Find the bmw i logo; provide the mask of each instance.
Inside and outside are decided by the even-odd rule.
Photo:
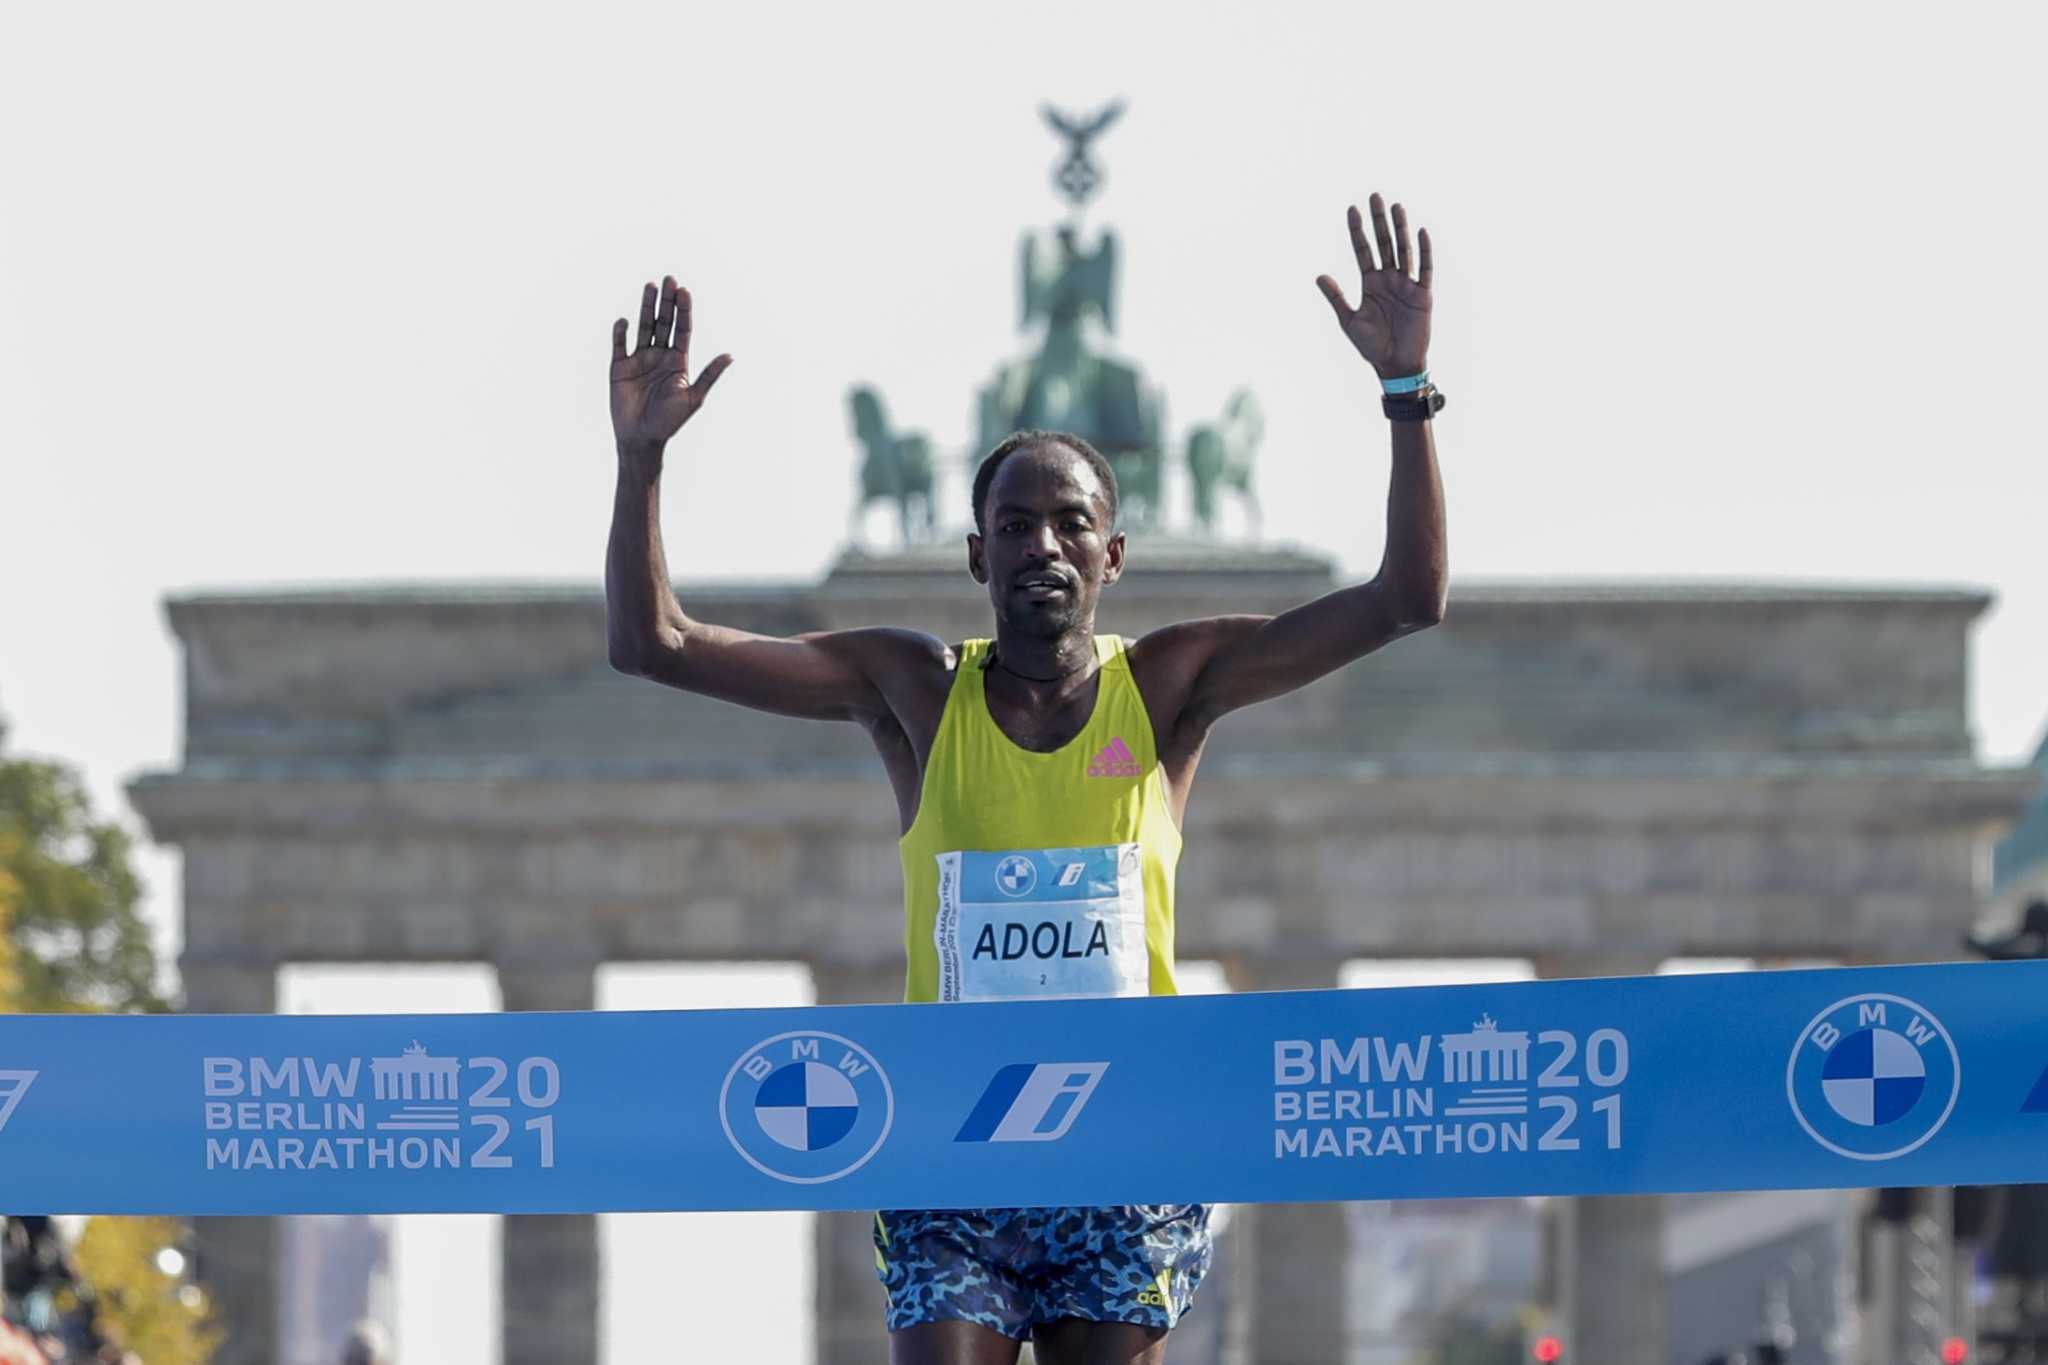
[[[1788,1096],[1795,1116],[1808,1135],[1828,1150],[1853,1159],[1873,1161],[1896,1158],[1917,1149],[1944,1126],[1959,1095],[1960,1063],[1954,1044],[1945,1027],[1930,1012],[1901,996],[1869,994],[1846,998],[1825,1009],[1806,1026],[1794,1046],[1787,1070]]]
[[[815,1031],[798,1031],[769,1037],[743,1053],[729,1070],[720,1093],[720,1117],[726,1135],[739,1155],[760,1172],[789,1183],[814,1184],[837,1180],[862,1166],[881,1148],[893,1124],[893,1091],[879,1062],[861,1046],[839,1035]]]

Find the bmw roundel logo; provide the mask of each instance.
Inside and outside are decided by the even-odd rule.
[[[1900,996],[1868,993],[1838,1001],[1813,1018],[1796,1041],[1787,1069],[1788,1096],[1795,1116],[1814,1141],[1840,1155],[1869,1162],[1894,1158],[1916,1150],[1942,1128],[1953,1110],[1959,1093],[1961,1063],[1948,1031],[1929,1011]]]
[[[842,1177],[861,1167],[881,1148],[893,1124],[893,1091],[879,1062],[867,1050],[840,1035],[808,1030],[775,1035],[746,1050],[730,1067],[720,1094],[720,1120],[733,1147],[752,1166],[775,1179],[802,1184],[825,1183]]]
[[[1036,870],[1031,859],[1020,855],[1012,854],[1002,859],[996,866],[995,879],[998,889],[1007,896],[1016,897],[1028,894],[1035,886]]]

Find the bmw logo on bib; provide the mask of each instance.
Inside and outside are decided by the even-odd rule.
[[[1917,1149],[1943,1127],[1953,1109],[1959,1092],[1960,1066],[1954,1043],[1944,1026],[1928,1011],[1898,995],[1870,994],[1847,998],[1823,1010],[1805,1028],[1794,1047],[1787,1071],[1788,1093],[1795,1117],[1809,1136],[1829,1150],[1854,1159],[1874,1161],[1897,1157]]]
[[[1003,858],[996,867],[995,880],[998,889],[1005,895],[1013,897],[1025,896],[1032,891],[1036,881],[1036,869],[1031,859],[1020,855],[1013,854]]]
[[[893,1122],[893,1093],[882,1067],[866,1049],[837,1034],[801,1030],[769,1038],[747,1050],[728,1071],[720,1096],[721,1122],[735,1150],[754,1168],[776,1179],[801,1184],[823,1183],[845,1176],[866,1163],[885,1142]]]

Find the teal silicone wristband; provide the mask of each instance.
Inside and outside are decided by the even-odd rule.
[[[1404,378],[1381,380],[1383,392],[1389,395],[1399,395],[1413,393],[1429,382],[1429,373],[1426,369],[1415,375]]]

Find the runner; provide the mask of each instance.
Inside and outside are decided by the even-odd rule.
[[[1444,515],[1429,418],[1443,403],[1426,377],[1433,258],[1426,230],[1415,255],[1403,206],[1369,202],[1378,263],[1355,205],[1347,221],[1362,280],[1356,308],[1328,275],[1317,280],[1345,335],[1381,378],[1393,435],[1385,557],[1376,576],[1274,617],[1242,615],[1185,621],[1130,642],[1094,631],[1099,596],[1121,575],[1127,554],[1111,467],[1087,442],[1069,434],[1029,430],[1007,438],[983,460],[975,479],[966,566],[994,606],[994,638],[950,644],[913,630],[880,627],[772,638],[693,619],[675,598],[661,545],[658,490],[666,443],[700,407],[732,358],[721,354],[690,379],[691,296],[671,278],[644,287],[636,348],[627,352],[627,320],[615,322],[610,392],[620,471],[606,568],[610,663],[630,674],[784,716],[858,722],[875,743],[898,804],[906,908],[907,1002],[1174,993],[1174,878],[1188,793],[1210,729],[1228,712],[1293,691],[1443,616],[1448,591]],[[878,1213],[877,1264],[887,1292],[891,1360],[898,1365],[1012,1365],[1029,1339],[1042,1365],[1164,1361],[1164,1336],[1187,1310],[1209,1260],[1208,1208],[1184,1205]]]

